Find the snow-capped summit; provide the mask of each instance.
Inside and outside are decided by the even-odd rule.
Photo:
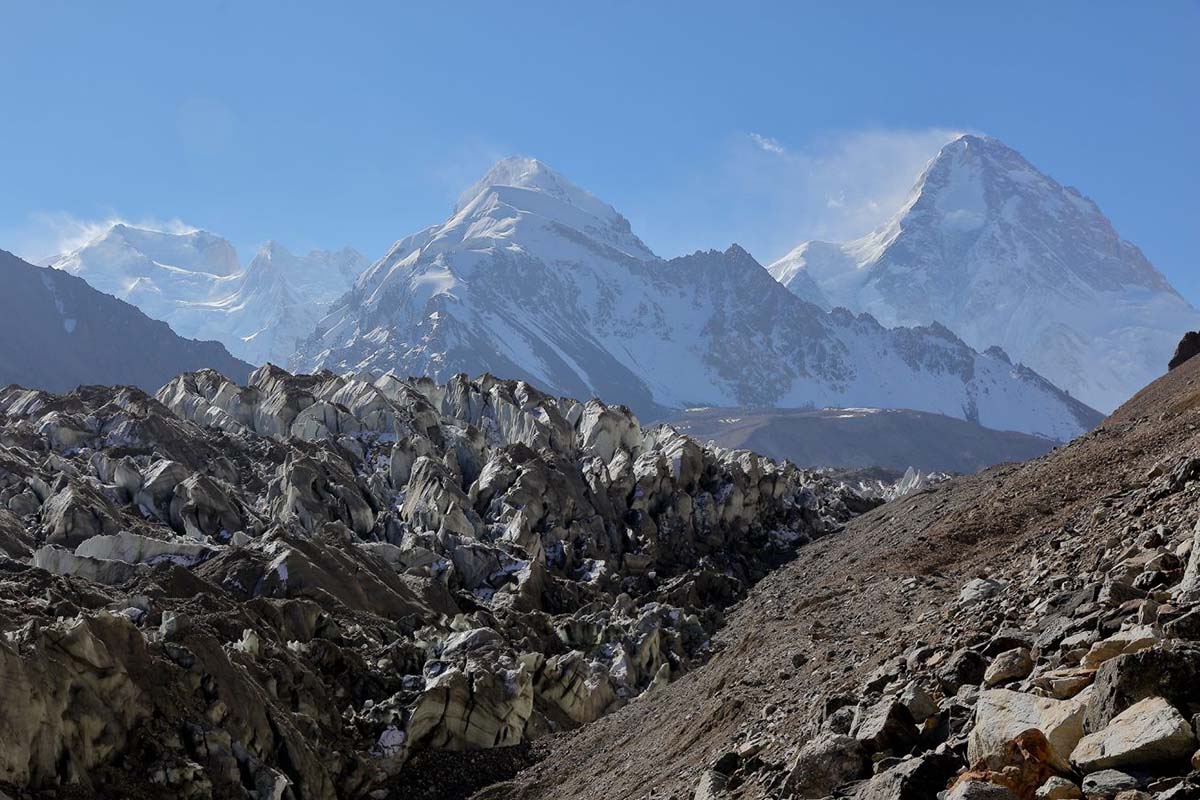
[[[870,317],[826,312],[788,292],[739,246],[663,261],[647,249],[616,210],[533,159],[505,159],[465,193],[446,221],[399,240],[336,304],[291,364],[300,370],[385,371],[442,378],[461,372],[525,379],[547,391],[624,403],[651,417],[688,406],[858,406],[915,408],[978,421],[984,425],[1065,440],[1095,423],[1097,415],[1034,374],[994,356],[976,353],[943,328],[887,331]]]
[[[166,232],[137,227],[117,222],[81,248],[52,260],[52,266],[84,278],[95,288],[119,297],[140,281],[149,281],[157,286],[173,282],[179,272],[194,272],[219,277],[235,275],[241,271],[235,248],[227,241],[206,231]]]
[[[113,224],[108,234],[109,238],[125,242],[140,252],[152,254],[156,261],[181,268],[224,276],[235,274],[240,268],[235,249],[227,240],[203,230],[196,230],[180,233],[168,233],[135,227],[122,223]]]
[[[188,338],[219,340],[231,353],[252,363],[285,362],[295,349],[296,341],[309,335],[330,304],[349,288],[367,261],[362,255],[349,248],[336,252],[316,251],[298,257],[277,243],[267,243],[243,271],[232,243],[201,229],[184,232],[163,231],[117,223],[80,248],[50,261],[49,265],[81,277],[93,287],[131,303],[151,317],[167,322],[177,333]]]
[[[488,217],[500,224],[491,233],[501,235],[517,217],[537,217],[543,225],[561,225],[582,232],[635,258],[652,259],[655,255],[633,234],[629,221],[612,207],[576,185],[537,159],[520,156],[501,159],[482,178],[461,194],[455,207],[451,223],[461,217],[470,218]],[[506,211],[516,216],[506,216]]]
[[[484,175],[461,194],[454,208],[455,213],[462,211],[482,194],[499,187],[509,187],[539,192],[600,218],[615,219],[620,216],[613,208],[574,184],[542,162],[534,158],[523,156],[510,156],[497,162]]]
[[[871,314],[888,326],[942,322],[977,349],[999,344],[1014,360],[1025,363],[1094,407],[1110,410],[1160,373],[1182,331],[1200,327],[1200,313],[1187,304],[1135,246],[1121,239],[1093,201],[1053,180],[996,138],[966,134],[945,145],[923,170],[903,207],[887,223],[861,239],[846,243],[805,242],[769,267],[773,275],[800,296],[828,308],[838,305]]]

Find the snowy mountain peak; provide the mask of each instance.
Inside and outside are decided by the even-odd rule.
[[[49,265],[81,277],[95,288],[131,303],[151,317],[167,322],[176,332],[189,338],[218,340],[239,357],[252,362],[285,361],[295,349],[297,339],[308,335],[332,302],[347,290],[368,261],[350,247],[336,252],[314,251],[299,257],[277,242],[267,242],[243,271],[234,246],[225,239],[205,231],[188,229],[163,231],[117,223],[79,249],[52,260]]]
[[[462,211],[482,194],[499,187],[511,187],[539,192],[562,202],[581,208],[598,217],[612,217],[619,216],[616,211],[573,183],[538,159],[524,156],[510,156],[497,162],[477,181],[461,194],[455,208],[455,213]]]
[[[260,272],[269,272],[288,285],[297,295],[313,302],[327,304],[334,300],[349,288],[368,263],[365,257],[355,249],[346,247],[338,251],[314,250],[303,256],[296,254],[280,243],[272,240],[261,246],[246,269],[247,276]]]
[[[886,224],[860,239],[845,243],[805,242],[769,267],[772,274],[794,293],[826,307],[839,306],[870,313],[889,327],[943,322],[977,350],[996,345],[1098,409],[1111,410],[1158,374],[1180,332],[1200,325],[1200,316],[1170,285],[1135,246],[1121,239],[1095,203],[1076,190],[1063,186],[998,139],[969,133],[946,144],[921,172],[905,204]]]
[[[285,246],[274,240],[269,240],[260,246],[255,255],[255,259],[273,259],[277,257],[286,258],[293,258],[294,254]]]
[[[227,240],[203,230],[190,230],[179,232],[167,232],[118,222],[82,247],[53,261],[51,265],[79,275],[83,266],[76,256],[83,251],[105,251],[112,258],[124,261],[130,269],[138,270],[133,263],[139,260],[220,276],[235,275],[240,269],[236,249]],[[111,289],[92,283],[103,291],[114,293]]]
[[[644,260],[658,258],[633,234],[629,221],[611,206],[537,159],[523,156],[514,156],[500,160],[479,180],[461,194],[446,228],[465,222],[475,234],[482,230],[473,222],[482,218],[503,224],[501,229],[489,228],[495,234],[510,237],[509,226],[531,220],[544,226],[561,226],[578,231],[600,243],[613,247],[630,256]]]

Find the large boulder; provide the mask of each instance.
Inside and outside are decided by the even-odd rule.
[[[1034,663],[1029,650],[1022,647],[1006,651],[997,655],[988,668],[984,675],[984,684],[990,687],[1027,677],[1034,670]]]
[[[1099,731],[1119,714],[1136,703],[1149,697],[1160,696],[1190,715],[1200,711],[1200,646],[1190,644],[1174,643],[1173,647],[1157,647],[1114,658],[1103,663],[1096,674],[1086,706],[1085,730],[1089,732]]]
[[[802,747],[791,767],[783,787],[785,793],[790,793],[797,798],[822,798],[832,793],[837,787],[862,777],[868,772],[869,762],[866,750],[858,740],[845,735],[822,733]]]
[[[852,734],[871,752],[890,751],[897,754],[907,751],[917,740],[919,733],[912,716],[907,707],[898,701],[888,698],[864,710],[856,722]]]
[[[976,763],[971,770],[960,777],[960,781],[978,780],[1007,787],[1021,800],[1033,800],[1037,790],[1051,778],[1071,773],[1071,767],[1056,754],[1043,733],[1035,728],[1022,732],[999,751]]]
[[[935,796],[944,789],[956,770],[956,761],[951,756],[929,752],[903,761],[877,774],[859,788],[854,795],[854,800],[924,800]]]
[[[976,707],[975,723],[968,740],[968,760],[973,764],[1003,752],[1008,743],[1026,730],[1037,729],[1044,734],[1057,758],[1065,762],[1083,735],[1084,701],[1080,698],[1059,700],[1003,689],[992,689],[981,692]]]
[[[1070,779],[1059,776],[1051,776],[1035,792],[1035,800],[1083,800],[1084,795],[1080,787]]]
[[[973,780],[967,780],[956,783],[946,796],[946,800],[1020,800],[1008,787],[988,782]]]
[[[1102,730],[1083,737],[1071,753],[1071,761],[1084,773],[1125,767],[1145,769],[1168,763],[1186,760],[1196,749],[1197,741],[1191,725],[1169,702],[1160,697],[1152,697],[1140,701],[1118,715]]]
[[[936,676],[944,691],[948,694],[954,694],[963,686],[968,685],[977,686],[983,682],[987,667],[987,661],[981,654],[971,649],[963,649],[953,652],[936,671]]]

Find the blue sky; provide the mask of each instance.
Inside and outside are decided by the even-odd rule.
[[[652,248],[666,256],[736,241],[767,262],[801,239],[861,234],[892,212],[920,166],[953,131],[973,130],[1000,137],[1049,174],[1095,198],[1123,236],[1139,245],[1194,303],[1200,304],[1200,146],[1200,2],[850,3],[401,3],[197,2],[0,2],[7,35],[0,53],[0,246],[28,256],[46,255],[101,220],[181,221],[228,236],[247,259],[255,245],[273,237],[296,249],[351,244],[375,258],[395,239],[445,217],[455,197],[497,158],[514,152],[537,156],[620,209]]]

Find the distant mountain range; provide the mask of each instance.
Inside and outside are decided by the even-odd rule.
[[[975,352],[942,325],[890,331],[868,316],[825,311],[794,296],[739,246],[664,261],[651,253],[620,213],[535,159],[504,159],[463,195],[446,221],[399,240],[336,304],[292,362],[293,369],[427,374],[440,380],[459,371],[523,378],[549,392],[599,397],[628,405],[650,418],[691,406],[860,406],[913,408],[1062,440],[1089,428],[1100,416],[1032,372],[1012,364],[1001,354]]]
[[[827,308],[839,306],[871,314],[886,326],[944,324],[978,350],[997,346],[1089,405],[1108,412],[1161,373],[1183,331],[1200,328],[1200,313],[1181,297],[1135,246],[1121,239],[1093,201],[1040,172],[1015,151],[993,138],[965,135],[944,146],[919,177],[906,203],[890,221],[869,235],[849,243],[805,242],[769,267],[772,274],[798,296]]]
[[[522,378],[549,392],[626,403],[647,418],[667,418],[689,407],[795,408],[854,407],[907,408],[1056,440],[1071,438],[1100,419],[1094,407],[1109,409],[1161,371],[1182,331],[1200,327],[1200,316],[1134,246],[1120,239],[1093,202],[1048,178],[998,140],[968,134],[946,145],[924,170],[904,207],[881,229],[850,243],[806,242],[766,269],[738,246],[665,260],[650,251],[619,212],[534,158],[505,158],[462,194],[447,220],[401,239],[373,265],[352,248],[295,255],[277,243],[267,243],[244,268],[230,242],[208,232],[166,233],[120,224],[50,263],[170,324],[181,336],[221,341],[233,355],[255,364],[271,361],[299,370],[386,371],[444,379],[457,372]]]
[[[221,341],[234,355],[253,363],[285,363],[297,347],[297,340],[308,337],[333,300],[348,289],[368,261],[351,247],[336,252],[314,251],[299,257],[273,241],[263,246],[243,270],[234,248],[228,241],[205,231],[176,234],[117,224],[80,248],[52,259],[48,265],[80,277],[96,288],[139,307],[149,316],[165,321],[181,336]]]
[[[60,271],[29,264],[0,249],[0,379],[0,387],[14,383],[63,393],[83,384],[133,385],[152,392],[183,370],[214,368],[234,380],[247,380],[252,366],[231,356],[221,344],[211,341],[192,341],[176,335],[166,323],[151,319],[135,307],[93,288],[84,281]]]

